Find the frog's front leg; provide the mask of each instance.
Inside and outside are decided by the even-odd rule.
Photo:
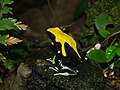
[[[59,75],[66,76],[73,76],[77,75],[79,71],[78,70],[74,70],[64,65],[63,64],[61,58],[59,61],[58,59],[58,64],[55,63],[56,58],[56,54],[53,59],[46,59],[51,62],[53,63],[51,64],[56,64],[58,66],[56,67],[50,67],[48,68],[52,70],[56,72],[58,72],[53,75],[55,76]],[[62,72],[65,71],[66,70],[66,72]]]
[[[54,76],[57,76],[57,75],[62,75],[62,76],[74,76],[78,74],[79,71],[78,70],[74,70],[62,64],[62,61],[61,60],[59,60],[59,67],[60,67],[60,71],[64,71],[67,70],[66,72],[59,72],[59,73],[55,73]],[[67,72],[68,71],[68,72]]]
[[[52,58],[54,59],[48,58],[50,59],[46,59],[46,60],[52,62],[50,63],[55,64],[55,61],[56,55]]]

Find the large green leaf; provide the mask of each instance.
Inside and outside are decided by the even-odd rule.
[[[86,55],[91,59],[101,63],[104,62],[106,62],[107,58],[106,60],[106,53],[104,51],[100,50],[94,50],[90,52]]]
[[[15,19],[9,18],[8,19],[6,18],[2,19],[0,21],[0,30],[3,31],[14,29],[15,30],[18,28],[14,25],[16,21]]]
[[[117,47],[113,46],[111,46],[107,48],[106,51],[106,55],[107,61],[105,62],[108,62],[112,60],[116,53],[116,51]]]
[[[101,36],[105,38],[109,36],[110,34],[110,32],[106,30],[106,26],[113,23],[112,20],[112,18],[110,16],[106,15],[100,15],[96,17],[95,21],[95,25],[97,29]]]
[[[95,21],[95,25],[98,30],[106,30],[106,26],[110,24],[113,24],[112,18],[110,16],[106,15],[100,15],[96,17]]]
[[[110,34],[110,32],[106,30],[100,30],[99,32],[101,36],[105,38],[109,36]]]
[[[76,20],[80,18],[81,16],[85,11],[88,7],[88,0],[80,0],[80,1],[75,11],[74,16],[74,20]]]

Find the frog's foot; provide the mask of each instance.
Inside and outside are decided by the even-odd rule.
[[[49,59],[45,59],[48,61],[52,62],[52,58],[47,58]]]
[[[78,70],[74,70],[66,66],[61,63],[60,62],[60,66],[62,70],[67,70],[74,73],[78,73],[79,71]]]
[[[69,74],[69,76],[73,76],[78,74],[80,72],[78,70],[74,70],[66,66],[62,67],[62,70],[69,70],[67,71],[72,72],[70,73],[66,72],[68,73],[66,73],[65,74],[69,73],[67,74]]]
[[[76,72],[72,73],[65,72],[63,73],[55,73],[54,76],[60,76],[58,75],[63,76],[75,76],[79,73]]]
[[[60,76],[74,76],[77,75],[79,71],[78,70],[72,70],[72,69],[66,66],[64,66],[63,68],[61,68],[61,70],[67,70],[68,72],[61,72],[59,70],[57,67],[49,67],[49,69],[50,69],[56,72],[58,72],[53,75],[56,76],[60,75]],[[60,72],[60,73],[59,72]]]
[[[56,72],[59,72],[59,69],[56,67],[50,67],[48,68]]]
[[[78,74],[80,72],[78,70],[74,70],[62,64],[61,65],[62,68],[60,69],[64,71],[65,70],[69,71],[68,72],[60,73],[56,73],[55,76],[57,75],[70,76],[74,76]]]

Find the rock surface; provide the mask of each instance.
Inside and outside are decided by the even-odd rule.
[[[78,76],[71,77],[57,76],[52,75],[55,73],[54,71],[49,69],[50,65],[51,66],[53,65],[48,61],[45,59],[48,58],[52,55],[50,54],[52,54],[49,48],[43,48],[43,49],[36,53],[35,53],[28,58],[25,63],[21,63],[21,64],[18,69],[16,74],[11,75],[6,81],[4,85],[0,86],[1,90],[103,90],[104,88],[104,83],[102,71],[98,64],[97,63],[92,61],[86,62],[84,62],[77,66],[75,68],[79,70],[79,72],[80,72]]]
[[[4,82],[4,84],[3,82],[0,86],[0,90],[27,90],[26,86],[27,80],[31,74],[32,72],[31,68],[30,70],[29,68],[26,64],[22,63],[21,63],[17,71],[17,74],[14,73],[9,76]]]
[[[53,75],[55,72],[49,69],[48,68],[53,65],[48,61],[46,60],[47,57],[48,59],[51,55],[47,53],[43,53],[41,49],[41,54],[37,54],[40,56],[38,57],[42,57],[45,56],[46,58],[38,58],[30,60],[32,59],[31,58],[27,60],[27,64],[31,67],[33,72],[30,78],[28,79],[27,84],[28,89],[31,90],[35,89],[38,90],[48,90],[46,89],[55,90],[102,90],[103,88],[104,83],[102,71],[98,64],[92,61],[87,62],[83,62],[83,63],[75,67],[75,68],[79,70],[79,75],[75,77],[71,77],[57,76],[53,76]],[[47,49],[43,49],[43,51],[49,52],[51,51]],[[30,62],[31,60],[33,62]]]

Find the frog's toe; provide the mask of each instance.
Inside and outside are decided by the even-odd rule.
[[[52,62],[52,58],[48,58],[45,60]]]
[[[54,71],[57,72],[60,70],[56,67],[50,67],[48,68]]]
[[[63,76],[76,76],[78,74],[76,73],[71,73],[66,72],[62,73],[55,73],[54,76],[60,76],[58,75]]]
[[[63,76],[69,76],[69,73],[65,72],[66,73],[55,73],[54,76],[60,76],[58,75]]]

